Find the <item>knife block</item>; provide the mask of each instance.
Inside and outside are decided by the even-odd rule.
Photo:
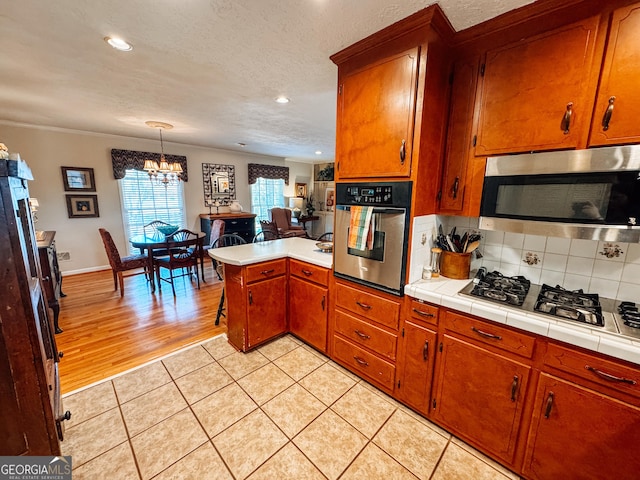
[[[469,279],[472,252],[466,253],[457,253],[443,250],[441,258],[440,272],[442,276],[453,279]]]

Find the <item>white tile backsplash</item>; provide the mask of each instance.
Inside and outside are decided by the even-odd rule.
[[[604,297],[630,301],[640,302],[640,244],[632,244],[621,242],[608,242],[527,235],[496,231],[482,231],[483,238],[479,249],[483,257],[472,261],[472,272],[482,265],[490,271],[496,270],[506,275],[523,275],[534,283],[557,285],[570,289],[584,289],[585,292],[596,293]],[[430,215],[415,218],[412,251],[416,253],[416,258],[410,260],[410,279],[414,281],[420,278],[424,260],[429,260],[433,234],[437,231],[437,225],[442,224],[445,232],[449,232],[454,225],[462,232],[477,228],[478,218],[453,217]],[[528,265],[524,260],[528,252],[535,253],[541,261],[535,265]],[[429,249],[420,244],[421,236],[414,232],[428,232]],[[609,256],[600,252],[605,252],[605,244],[609,244],[613,249],[618,248],[618,256]]]

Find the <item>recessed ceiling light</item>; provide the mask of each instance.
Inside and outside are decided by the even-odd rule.
[[[316,151],[315,152],[316,155],[321,155],[322,153],[322,151],[318,150]]]
[[[105,37],[104,40],[112,47],[120,51],[131,51],[133,48],[133,46],[127,42],[121,39],[113,37]]]
[[[284,104],[289,103],[290,99],[284,96],[280,96],[275,99],[275,100],[277,103]]]

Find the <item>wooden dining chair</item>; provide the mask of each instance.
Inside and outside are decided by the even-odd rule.
[[[217,243],[218,239],[224,234],[226,224],[224,220],[216,219],[211,224],[210,235],[210,239],[209,244],[204,246],[203,249],[204,249],[203,254],[208,256],[208,250],[213,248],[217,248],[218,244]],[[222,278],[216,269],[216,263],[214,258],[209,256],[211,260],[213,268],[218,276],[219,280],[222,280]],[[204,281],[204,270],[202,267],[202,278]]]
[[[143,232],[145,235],[159,233],[157,229],[158,226],[169,226],[170,224],[160,220],[155,220],[143,226]]]
[[[220,248],[230,246],[246,244],[247,243],[245,239],[236,234],[223,234],[215,243],[214,248]],[[222,317],[226,317],[224,312],[225,292],[224,287],[223,287],[216,315],[215,325],[219,325],[220,319]],[[215,260],[216,270],[221,278],[224,278],[224,273],[223,264]]]
[[[110,233],[105,228],[99,228],[99,230],[112,271],[114,280],[114,290],[118,290],[119,285],[121,298],[124,296],[124,272],[128,272],[140,269],[144,270],[130,273],[126,277],[142,274],[147,274],[151,275],[149,259],[146,254],[141,254],[124,257],[121,257]]]
[[[168,255],[154,258],[155,272],[159,290],[161,290],[162,282],[171,283],[173,295],[176,296],[174,279],[180,277],[189,276],[190,279],[194,273],[197,283],[197,288],[200,289],[200,278],[198,274],[198,266],[202,259],[203,238],[196,233],[186,229],[182,229],[167,237],[165,244],[165,248],[169,253]],[[167,269],[169,272],[169,278],[163,278],[161,274],[161,268]],[[184,270],[179,275],[174,274],[174,270]]]

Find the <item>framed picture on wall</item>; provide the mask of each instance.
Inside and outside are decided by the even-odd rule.
[[[296,197],[306,198],[307,196],[307,184],[305,183],[295,183],[295,189]]]
[[[327,211],[332,211],[334,210],[335,200],[335,192],[334,188],[327,188],[325,192],[325,206]]]
[[[95,192],[96,188],[93,168],[69,167],[65,167],[61,167],[65,192],[66,191],[90,191]]]
[[[99,213],[97,195],[66,195],[66,200],[69,218],[74,218],[99,217]]]

